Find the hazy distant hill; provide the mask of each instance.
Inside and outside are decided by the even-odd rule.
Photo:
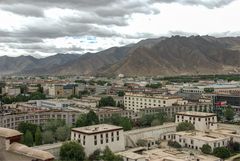
[[[72,61],[76,59],[81,56],[78,54],[55,54],[57,55],[47,57],[45,58],[38,59],[34,57],[30,56],[26,56],[12,57],[4,56],[0,57],[0,73],[6,74],[15,73],[27,73],[31,74],[38,73],[42,73],[46,74],[48,70],[49,70],[56,66],[64,64],[70,61]]]
[[[96,53],[87,53],[83,55],[61,54],[46,58],[38,59],[31,57],[26,57],[22,56],[17,58],[10,58],[0,57],[0,72],[17,70],[19,72],[29,74],[56,74],[60,75],[73,74],[98,75],[116,75],[120,73],[127,75],[169,75],[192,74],[211,74],[235,72],[240,72],[240,37],[234,37],[218,38],[207,36],[194,36],[188,37],[174,36],[170,38],[149,39],[141,41],[136,44],[132,44],[122,47],[115,47]]]

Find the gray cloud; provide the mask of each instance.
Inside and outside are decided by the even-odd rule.
[[[54,39],[62,37],[77,37],[90,36],[106,38],[122,37],[122,38],[131,40],[134,39],[140,39],[154,37],[157,36],[149,33],[133,33],[128,35],[122,34],[112,28],[117,27],[123,27],[128,25],[132,15],[136,13],[139,13],[147,15],[152,15],[160,13],[159,8],[155,8],[153,4],[158,3],[179,3],[185,5],[200,5],[211,9],[224,6],[234,1],[235,0],[208,0],[210,1],[202,0],[120,0],[53,0],[8,0],[0,0],[0,10],[8,11],[29,19],[33,23],[25,24],[19,29],[11,31],[4,30],[0,30],[0,45],[3,44],[8,47],[14,49],[20,49],[29,52],[33,52],[37,51],[47,53],[74,51],[83,51],[87,50],[90,51],[94,49],[83,49],[79,47],[63,48],[57,48],[53,46],[47,46],[43,40],[48,39]],[[51,19],[45,15],[45,11],[52,8],[71,9],[76,13],[69,16],[63,16],[58,19]],[[169,35],[186,35],[189,33],[184,33],[180,31],[170,31]]]
[[[40,8],[36,6],[27,4],[14,4],[10,5],[2,5],[1,4],[0,9],[11,12],[17,14],[26,16],[39,17],[43,17],[44,15],[43,10]]]
[[[201,5],[206,7],[210,9],[217,8],[227,5],[234,1],[237,1],[235,0],[207,0],[209,1],[203,0],[150,0],[152,4],[153,3],[178,3],[186,5]]]

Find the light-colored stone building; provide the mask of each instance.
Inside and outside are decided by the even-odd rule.
[[[168,117],[173,118],[175,118],[175,114],[179,112],[194,111],[203,111],[208,112],[212,111],[212,103],[202,103],[198,102],[196,103],[188,102],[187,104],[183,105],[175,105],[164,107],[159,107],[145,108],[140,110],[141,115],[149,115],[156,114],[160,112],[162,113],[166,113]]]
[[[66,99],[52,99],[48,100],[37,100],[36,103],[37,107],[42,108],[40,107],[51,109],[67,109],[69,107],[73,106],[73,103]]]
[[[221,159],[210,155],[204,155],[197,153],[191,153],[191,155],[188,151],[184,150],[169,149],[163,148],[157,148],[149,150],[146,150],[148,149],[142,147],[138,147],[138,148],[131,149],[121,152],[117,153],[117,155],[120,155],[123,159],[125,161],[221,161]]]
[[[15,130],[5,128],[1,128],[0,126],[0,160],[3,161],[52,161],[54,160],[54,156],[53,155],[49,153],[44,151],[38,150],[31,148],[19,143],[20,142],[22,133],[19,132]]]
[[[39,125],[43,124],[49,120],[52,119],[60,119],[65,120],[66,124],[70,125],[70,126],[74,124],[81,113],[80,112],[72,111],[55,111],[51,110],[49,111],[45,111],[33,112],[16,114],[12,114],[8,115],[0,116],[0,127],[3,127],[13,129],[17,129],[19,124],[22,122],[28,122]]]
[[[71,140],[74,141],[78,141],[84,148],[87,155],[91,155],[94,151],[98,149],[103,150],[108,146],[113,152],[117,152],[125,150],[125,145],[123,133],[123,128],[118,126],[111,125],[105,124],[101,124],[97,125],[89,126],[77,128],[73,128],[71,132]]]
[[[167,95],[150,94],[136,93],[126,93],[124,97],[124,107],[129,110],[134,110],[132,111],[138,112],[142,109],[146,108],[161,107],[166,107],[174,105],[172,104],[184,105],[188,103],[189,102],[180,97]]]
[[[195,126],[195,130],[204,131],[206,131],[212,129],[217,129],[217,117],[215,113],[198,112],[194,111],[188,111],[186,112],[178,112],[175,117],[176,117],[175,120],[176,123],[186,122],[190,122],[191,123]]]
[[[197,131],[181,131],[183,132],[178,132],[174,134],[173,133],[172,140],[173,140],[177,142],[183,147],[199,150],[205,144],[206,144],[210,145],[212,149],[219,147],[227,146],[229,141],[230,141],[230,137],[225,136],[220,134],[210,133],[203,132]]]

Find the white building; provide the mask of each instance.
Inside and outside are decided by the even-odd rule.
[[[42,107],[52,109],[65,109],[69,107],[71,107],[72,103],[70,101],[66,100],[59,100],[56,99],[52,100],[39,100],[35,101],[37,102],[37,107]]]
[[[124,107],[125,105],[126,109],[136,111],[134,112],[139,112],[140,110],[141,109],[155,107],[164,107],[171,106],[174,104],[183,105],[188,103],[188,101],[184,100],[182,99],[184,98],[173,96],[155,95],[146,94],[138,93],[139,94],[133,93],[126,93],[124,97]]]
[[[198,150],[202,150],[200,148],[205,144],[206,144],[210,145],[212,149],[219,147],[227,146],[229,141],[230,141],[230,137],[225,136],[220,134],[204,132],[194,131],[181,131],[183,132],[178,132],[173,135],[173,140],[177,142],[183,147],[190,148]]]
[[[108,146],[113,152],[117,152],[125,150],[125,146],[123,132],[123,128],[118,126],[111,125],[105,124],[101,124],[97,125],[89,126],[77,128],[73,128],[71,132],[71,140],[74,141],[78,141],[84,148],[87,155],[91,155],[94,151],[98,149],[103,150]]]
[[[211,129],[217,129],[217,118],[216,114],[212,113],[198,112],[192,111],[188,111],[186,112],[178,112],[175,117],[176,117],[175,122],[178,123],[185,122],[189,122],[193,124],[195,126],[195,130],[204,131]]]

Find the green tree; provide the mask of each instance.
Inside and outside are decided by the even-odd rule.
[[[42,88],[41,84],[37,84],[38,90],[37,88],[37,92],[42,93],[43,93],[43,86]]]
[[[97,114],[92,110],[91,109],[87,115],[86,120],[88,124],[88,125],[92,125],[99,124],[99,120]]]
[[[55,140],[54,139],[53,132],[51,131],[45,131],[44,133],[43,131],[42,137],[44,145],[45,144],[49,144],[54,142]]]
[[[74,126],[79,127],[87,126],[87,124],[88,124],[86,120],[87,120],[86,117],[87,119],[87,114],[83,114],[79,116],[76,122],[76,125]]]
[[[38,127],[38,125],[26,122],[21,122],[18,126],[18,130],[24,134],[25,134],[28,129],[31,133],[33,137],[34,136],[36,131]]]
[[[225,159],[231,156],[231,154],[228,148],[224,147],[218,147],[213,150],[213,155],[222,159]]]
[[[64,126],[62,127],[58,127],[56,131],[55,135],[57,139],[57,140],[62,141],[67,141],[65,140],[69,139],[70,135],[70,128],[68,126]]]
[[[201,147],[201,151],[206,154],[211,154],[212,153],[212,149],[210,145],[206,144],[205,144]]]
[[[178,142],[169,140],[168,142],[168,146],[170,146],[176,148],[181,148],[181,146]]]
[[[110,118],[104,121],[106,123],[112,124],[114,125],[123,127],[123,129],[124,131],[131,130],[133,126],[132,122],[129,118],[125,117],[122,117],[118,114],[113,114]]]
[[[229,150],[233,153],[238,152],[240,151],[240,143],[236,142],[233,142],[232,138],[228,144],[228,146],[227,146]]]
[[[123,97],[125,94],[125,92],[123,91],[118,91],[117,94],[119,97]]]
[[[87,114],[83,114],[79,116],[76,122],[76,127],[80,127],[92,125],[99,124],[99,120],[97,115],[96,114],[93,110],[90,110]]]
[[[106,147],[104,151],[103,150],[103,154],[102,159],[105,161],[123,161],[123,159],[119,156],[115,155],[109,148],[110,147]]]
[[[210,93],[214,92],[214,88],[204,88],[204,92],[206,93]]]
[[[28,130],[27,130],[24,136],[24,144],[31,147],[32,145],[33,147],[33,137],[32,133]]]
[[[140,126],[145,127],[151,126],[152,121],[155,119],[154,115],[143,115],[140,119],[140,123],[139,121]]]
[[[59,119],[55,119],[57,120],[50,119],[52,120],[48,120],[43,126],[44,127],[42,127],[44,131],[50,131],[55,132],[59,126],[60,127],[67,125],[66,124],[65,120]]]
[[[114,101],[113,97],[109,96],[105,97],[102,97],[99,102],[99,107],[110,106],[116,106],[116,102]]]
[[[194,130],[195,128],[193,124],[189,122],[182,122],[178,124],[176,130],[179,131],[185,131]]]
[[[90,155],[89,154],[88,160],[91,161],[101,161],[101,155],[102,151],[98,149],[96,150]]]
[[[229,121],[233,120],[235,115],[235,111],[230,107],[227,107],[224,112],[224,117]]]
[[[162,84],[160,83],[157,83],[153,84],[147,84],[146,87],[155,89],[163,87],[162,86]]]
[[[36,129],[35,136],[35,144],[37,145],[41,145],[42,143],[42,136],[40,128],[39,127]]]
[[[84,149],[79,143],[75,142],[67,142],[63,144],[60,149],[60,159],[63,161],[84,161],[85,159],[85,155],[86,157],[84,150]]]

